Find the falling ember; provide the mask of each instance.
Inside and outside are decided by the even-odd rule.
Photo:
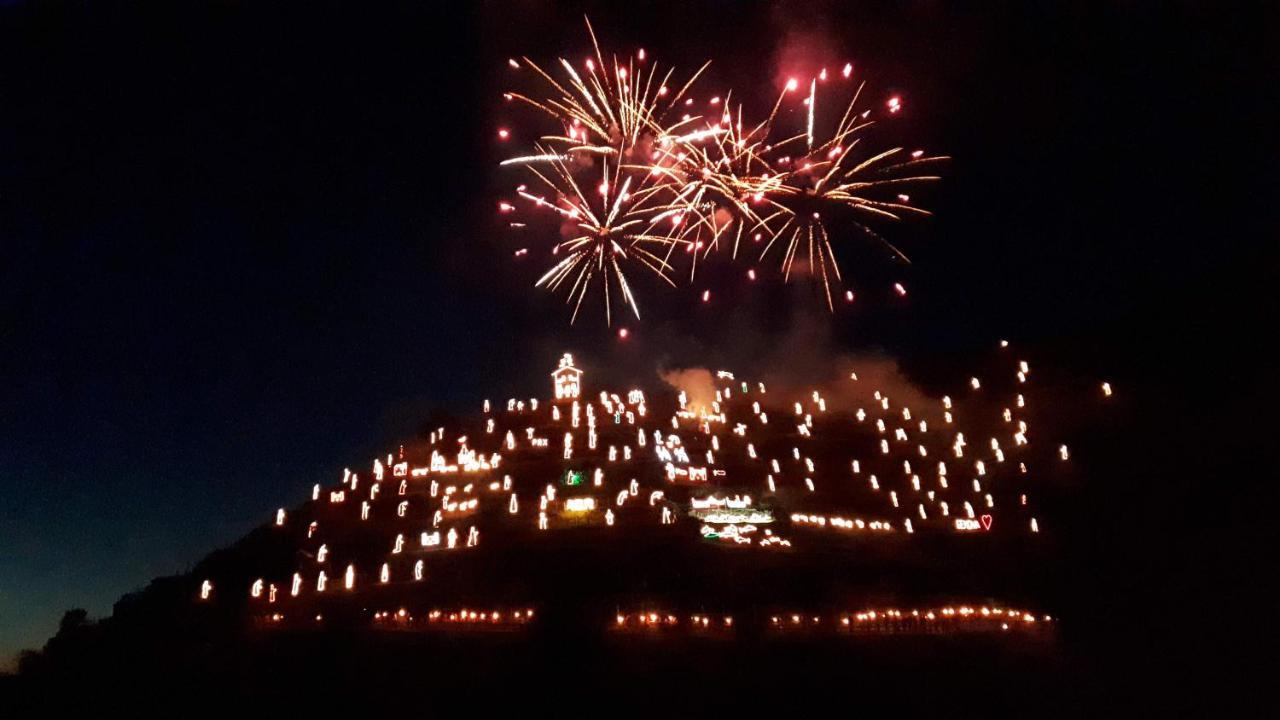
[[[711,293],[709,289],[704,291],[702,295],[702,302],[709,302],[710,296]]]
[[[893,96],[886,102],[890,113],[897,113],[901,108],[901,99],[897,96]]]
[[[499,203],[499,211],[502,213],[508,213],[514,211],[514,206],[504,201]]]
[[[646,53],[645,49],[641,48],[637,52],[637,57],[640,61],[644,61],[646,58]]]
[[[1112,390],[1111,386],[1109,382],[1103,382],[1101,385],[1102,393],[1103,391],[1104,396],[1109,397],[1112,395]]]
[[[855,296],[853,290],[848,290],[850,291],[846,291],[845,296],[846,302],[850,303],[854,302]]]
[[[756,274],[754,269],[749,269],[747,273],[748,278],[753,281],[756,279]]]
[[[846,78],[850,77],[853,71],[853,67],[852,63],[846,63],[842,70],[842,75]]]
[[[509,58],[508,61],[508,65],[513,69],[519,69],[520,67],[519,63],[513,58]]]
[[[798,80],[795,78],[790,78],[786,84],[786,91],[795,91],[798,87]]]
[[[900,296],[905,297],[907,292],[904,286],[900,283],[894,283],[894,289],[896,293]]]
[[[499,138],[502,140],[505,140],[509,138],[509,131],[504,128],[503,129],[499,129],[497,133]]]
[[[629,334],[629,330],[625,327],[619,329],[618,334],[619,338],[624,340],[628,338]]]

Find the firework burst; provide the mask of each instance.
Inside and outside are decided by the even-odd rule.
[[[905,186],[935,181],[941,178],[926,171],[930,165],[948,159],[944,156],[926,156],[920,151],[908,153],[900,146],[869,154],[859,152],[866,144],[866,133],[874,124],[869,110],[857,110],[863,86],[859,85],[830,136],[819,141],[816,116],[817,78],[809,82],[804,131],[767,144],[762,139],[747,147],[760,147],[760,153],[751,152],[765,172],[732,173],[726,170],[717,182],[735,189],[757,221],[748,231],[760,233],[768,239],[759,257],[765,258],[776,244],[782,248],[781,270],[788,282],[799,258],[805,259],[811,274],[820,278],[828,307],[833,310],[832,285],[841,281],[840,268],[828,223],[838,215],[841,224],[882,244],[904,261],[910,261],[899,249],[868,226],[868,222],[931,215],[929,211],[909,204],[909,196],[898,192]],[[779,97],[766,121],[752,130],[747,137],[761,138],[769,135],[785,96],[799,87],[792,81]]]
[[[578,67],[562,58],[556,75],[527,58],[508,61],[514,69],[528,68],[543,87],[542,93],[507,93],[505,98],[533,107],[553,120],[557,130],[539,137],[531,154],[510,158],[501,164],[525,168],[543,196],[522,185],[517,193],[540,209],[549,209],[561,217],[561,240],[551,248],[558,260],[534,285],[566,293],[575,320],[592,287],[600,286],[607,323],[612,321],[612,298],[617,297],[639,317],[639,308],[625,271],[637,263],[672,286],[678,250],[689,255],[689,281],[694,279],[699,263],[724,246],[735,260],[746,239],[763,244],[760,261],[780,247],[782,276],[788,283],[800,259],[811,276],[820,278],[827,305],[834,311],[833,288],[842,282],[836,238],[852,232],[881,244],[906,263],[907,256],[869,225],[932,213],[911,204],[904,188],[941,179],[927,168],[947,158],[896,148],[868,152],[871,110],[858,108],[863,86],[859,85],[828,136],[817,112],[819,81],[826,82],[826,71],[808,82],[802,127],[788,135],[778,128],[789,114],[787,99],[802,93],[799,81],[790,80],[762,121],[748,124],[742,104],[733,105],[732,93],[711,98],[707,114],[691,113],[690,90],[706,68],[705,63],[674,91],[670,83],[675,72],[647,63],[642,50],[623,59],[603,53],[587,21],[594,54]],[[887,102],[890,114],[902,109],[899,97]],[[847,64],[842,74],[848,80],[853,66]]]
[[[607,322],[612,321],[612,299],[615,295],[639,317],[639,308],[625,271],[635,261],[673,286],[671,256],[685,240],[658,227],[654,219],[672,206],[661,199],[672,194],[672,176],[660,170],[681,161],[684,146],[705,136],[699,128],[701,118],[684,115],[672,121],[676,107],[706,67],[706,63],[673,92],[669,84],[675,72],[645,62],[639,54],[623,60],[603,54],[588,21],[594,56],[585,61],[582,73],[564,58],[558,61],[564,77],[558,78],[528,58],[510,62],[514,68],[529,67],[549,92],[545,97],[512,92],[506,98],[536,108],[554,121],[558,131],[540,137],[533,154],[508,159],[501,164],[524,166],[549,197],[537,195],[524,188],[517,192],[540,208],[548,208],[561,215],[563,240],[552,248],[553,255],[565,254],[534,285],[567,292],[575,320],[591,288],[599,280]]]
[[[707,120],[704,129],[683,136],[674,162],[651,170],[667,179],[663,204],[651,225],[651,230],[670,217],[674,221],[665,230],[668,236],[681,242],[693,257],[690,267],[690,280],[695,276],[698,257],[704,258],[732,239],[732,257],[736,258],[745,235],[753,229],[767,227],[750,204],[751,195],[742,179],[768,170],[768,161],[762,154],[761,126],[744,131],[742,106],[733,109],[731,95],[716,118]]]
[[[647,199],[654,196],[655,187],[632,188],[633,176],[625,174],[621,165],[603,160],[600,164],[600,181],[595,193],[583,189],[568,160],[558,159],[549,162],[549,169],[530,168],[530,172],[548,189],[558,194],[555,203],[522,189],[520,194],[540,207],[547,207],[561,215],[569,238],[556,244],[551,252],[555,255],[566,254],[534,284],[554,291],[568,286],[568,300],[574,307],[571,323],[575,319],[594,280],[599,279],[603,294],[607,322],[611,324],[611,285],[616,287],[619,298],[639,317],[639,310],[623,267],[630,261],[639,262],[671,285],[675,285],[668,276],[669,262],[645,246],[669,247],[672,241],[668,238],[637,232],[649,211]]]

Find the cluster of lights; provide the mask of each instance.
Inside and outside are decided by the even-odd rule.
[[[966,532],[970,532],[982,530],[989,530],[993,522],[993,516],[989,515],[983,515],[979,518],[956,518],[954,521],[954,526],[957,531]]]
[[[868,522],[858,519],[849,519],[837,516],[828,517],[823,515],[794,513],[790,517],[792,523],[797,525],[814,526],[821,528],[830,527],[834,529],[849,531],[860,530],[867,530],[883,532],[892,532],[894,527],[887,521],[875,520]]]
[[[1054,621],[1051,615],[1036,615],[1027,611],[1001,607],[960,605],[921,609],[903,610],[894,608],[872,609],[851,613],[844,613],[835,618],[825,618],[821,615],[798,613],[778,614],[770,616],[770,626],[778,630],[832,627],[835,631],[865,634],[894,633],[916,631],[933,632],[945,630],[970,632],[1003,631],[1041,627]]]
[[[367,587],[431,582],[418,552],[477,546],[481,529],[474,524],[464,531],[441,524],[444,517],[478,511],[482,494],[490,492],[505,511],[477,516],[477,524],[517,515],[539,531],[591,523],[611,527],[623,513],[633,513],[643,523],[675,525],[684,507],[677,497],[688,490],[670,487],[672,479],[733,489],[688,499],[687,512],[702,537],[734,545],[787,548],[791,541],[759,527],[774,521],[773,511],[756,506],[756,498],[768,496],[782,506],[799,497],[832,497],[852,488],[870,512],[896,515],[896,519],[865,520],[842,513],[789,513],[791,525],[852,532],[913,533],[922,528],[958,533],[991,530],[999,487],[1005,512],[1026,512],[1023,522],[1001,525],[1041,531],[1021,484],[1033,462],[1026,414],[1031,367],[1024,361],[1017,362],[1015,393],[993,422],[1000,436],[974,440],[955,428],[968,406],[945,396],[939,409],[907,407],[875,389],[873,403],[840,407],[817,390],[783,404],[802,430],[784,450],[779,435],[768,430],[764,385],[740,381],[728,370],[717,373],[712,394],[693,398],[680,390],[678,410],[668,417],[651,418],[649,398],[639,389],[584,398],[583,374],[567,354],[552,376],[553,401],[510,398],[504,414],[485,401],[482,429],[454,434],[443,426],[430,431],[430,463],[416,467],[400,452],[375,459],[368,477],[346,470],[338,487],[312,487],[312,500],[345,505],[364,522],[374,518],[424,525],[393,530],[387,544],[391,556],[409,555],[404,561],[378,562],[359,574],[331,535],[321,532],[319,522],[277,509],[272,523],[277,529],[305,523],[308,548],[321,568],[296,572],[282,582],[256,578],[248,594],[271,603],[308,592],[359,592]],[[546,446],[546,436],[564,438],[563,449],[577,467],[560,481],[576,495],[557,500],[556,485],[504,473],[500,447],[519,455]],[[837,427],[864,425],[879,435],[884,457],[847,457],[830,467],[805,444]],[[1040,444],[1060,462],[1070,459],[1065,445]],[[214,577],[198,588],[201,601],[214,598]],[[986,383],[985,395],[996,400],[998,383]],[[975,376],[970,384],[976,391],[985,385]],[[816,535],[802,537],[804,543],[824,541]],[[942,412],[942,424],[925,416]],[[478,476],[451,481],[462,473]]]
[[[261,626],[271,627],[284,625],[286,621],[286,616],[284,613],[276,612],[266,615],[258,616],[253,620]],[[310,616],[304,617],[302,621],[319,624],[323,621],[323,614],[316,614]]]
[[[564,511],[574,513],[583,513],[592,511],[596,509],[596,498],[588,496],[584,497],[567,498],[564,502]]]
[[[688,627],[696,630],[703,629],[732,628],[734,624],[733,616],[725,615],[718,616],[703,614],[694,614],[686,616],[682,619],[680,615],[663,612],[649,611],[631,614],[618,613],[615,617],[614,629],[637,629],[642,628],[653,629],[667,627]]]
[[[755,526],[750,524],[742,525],[730,524],[719,527],[705,525],[699,530],[703,538],[723,541],[735,544],[751,544],[754,540],[750,537],[759,529]]]
[[[412,627],[443,625],[484,626],[501,626],[526,625],[534,619],[534,610],[528,608],[520,610],[480,610],[464,608],[453,610],[434,609],[418,615],[402,607],[395,611],[381,611],[374,614],[373,619],[375,626]]]
[[[913,630],[956,629],[971,631],[1008,630],[1041,626],[1053,622],[1052,615],[1035,615],[1029,611],[985,605],[979,606],[960,605],[926,609],[899,610],[895,608],[866,610],[840,616],[840,626],[852,632],[897,632]]]

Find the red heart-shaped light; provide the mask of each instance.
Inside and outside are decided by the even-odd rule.
[[[984,530],[989,530],[991,527],[993,519],[992,515],[987,514],[980,517],[980,520]]]

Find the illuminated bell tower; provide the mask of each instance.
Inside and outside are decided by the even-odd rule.
[[[554,397],[556,401],[576,399],[580,396],[582,371],[574,366],[572,355],[566,352],[559,361],[559,367],[552,374],[554,389]]]

